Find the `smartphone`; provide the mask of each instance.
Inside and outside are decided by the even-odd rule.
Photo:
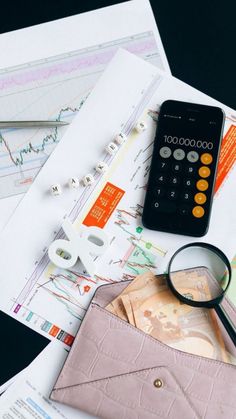
[[[207,233],[209,225],[217,167],[225,117],[222,108],[172,100],[167,100],[162,104],[159,114],[148,183],[145,200],[142,221],[144,226],[149,229],[184,235],[199,237],[203,236]]]

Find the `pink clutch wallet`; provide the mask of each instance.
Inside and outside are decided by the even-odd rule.
[[[51,399],[85,411],[97,417],[111,419],[151,419],[158,418],[181,419],[192,419],[196,418],[207,419],[236,419],[236,366],[222,362],[186,353],[170,347],[153,338],[104,309],[130,282],[126,281],[114,284],[101,286],[97,290],[83,321],[67,359],[51,393]],[[232,304],[226,299],[223,305],[233,322],[236,322],[236,311]],[[226,349],[236,357],[236,350],[222,327],[222,332],[226,345]]]

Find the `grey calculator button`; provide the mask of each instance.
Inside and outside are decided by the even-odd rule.
[[[173,154],[173,157],[177,160],[183,160],[185,156],[185,154],[184,150],[180,149],[176,149]]]
[[[159,152],[160,156],[163,158],[169,158],[171,155],[171,149],[168,147],[162,147]]]
[[[199,158],[199,154],[195,151],[192,151],[188,152],[187,156],[187,160],[192,163],[193,163],[197,162]]]

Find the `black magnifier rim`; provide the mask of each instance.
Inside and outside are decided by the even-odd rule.
[[[193,243],[187,244],[178,249],[172,256],[170,260],[168,265],[167,280],[169,286],[174,295],[182,302],[194,307],[214,308],[215,306],[220,304],[229,286],[231,281],[232,273],[231,265],[227,257],[220,249],[213,245],[208,243],[202,242],[195,242]],[[223,261],[227,268],[229,276],[227,285],[226,287],[219,296],[211,300],[201,302],[188,299],[178,292],[174,286],[171,280],[172,264],[176,256],[181,252],[186,249],[192,247],[199,247],[207,249],[214,253]]]

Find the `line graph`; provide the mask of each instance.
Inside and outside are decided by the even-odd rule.
[[[133,274],[136,275],[144,273],[148,269],[157,267],[157,255],[163,257],[164,257],[167,251],[146,239],[143,234],[143,227],[137,224],[141,218],[143,210],[143,205],[137,204],[126,209],[117,208],[115,213],[114,224],[122,230],[129,244],[129,247],[123,257],[117,261],[113,261],[113,265],[118,264],[123,269],[125,268]]]
[[[52,134],[48,134],[42,139],[42,143],[38,145],[33,145],[31,141],[24,147],[17,152],[15,152],[19,155],[15,158],[7,141],[6,141],[4,137],[0,132],[0,145],[4,145],[8,154],[10,159],[15,166],[19,166],[23,165],[24,161],[24,156],[32,152],[33,153],[37,154],[44,151],[48,143],[49,144],[51,140],[53,144],[58,142],[58,127],[54,127]],[[79,110],[82,105],[82,103],[80,107],[76,108],[67,107],[65,108],[60,110],[58,117],[57,116],[56,121],[61,121],[62,117],[64,113],[70,112],[74,113],[79,111]]]
[[[20,319],[25,315],[26,307],[30,310],[29,318],[32,324],[38,313],[44,321],[39,324],[44,330],[50,327],[60,335],[60,329],[73,337],[84,314],[83,308],[87,308],[92,296],[99,285],[115,282],[127,278],[131,278],[138,273],[157,266],[158,259],[163,257],[164,251],[153,245],[148,238],[143,236],[140,222],[143,206],[141,194],[135,185],[143,180],[143,174],[139,171],[134,179],[132,174],[137,172],[136,167],[145,160],[150,147],[146,147],[145,136],[139,136],[140,140],[144,143],[144,148],[136,138],[133,129],[137,120],[145,111],[148,101],[153,95],[162,80],[158,75],[155,79],[151,73],[148,82],[144,89],[140,89],[139,95],[129,114],[122,124],[122,128],[129,138],[125,145],[119,164],[117,165],[118,160],[113,157],[104,156],[109,168],[109,177],[119,175],[120,168],[127,158],[130,162],[130,154],[126,153],[126,147],[135,158],[134,164],[129,165],[129,177],[132,181],[129,187],[131,192],[135,191],[135,197],[132,201],[133,205],[123,202],[119,208],[109,217],[111,244],[108,249],[113,253],[106,252],[101,264],[98,268],[95,276],[91,278],[85,273],[80,263],[77,264],[73,271],[60,270],[49,262],[46,244],[42,249],[42,256],[38,259],[23,286],[14,300],[10,310]],[[84,216],[80,219],[83,210],[93,197],[96,190],[101,182],[100,178],[95,176],[95,181],[92,187],[78,190],[78,195],[67,215],[71,221],[77,224],[84,221]],[[53,233],[56,240],[65,236],[61,228]],[[118,182],[114,178],[114,185]]]
[[[66,309],[71,315],[77,319],[81,320],[86,310],[80,302],[78,297],[83,295],[89,291],[90,287],[82,286],[81,282],[84,278],[86,281],[86,277],[81,277],[79,282],[77,277],[72,274],[68,273],[67,275],[63,274],[50,275],[49,280],[45,283],[37,286],[38,291],[41,290],[49,294],[51,297],[56,299],[59,303],[64,305]]]
[[[42,66],[32,68],[32,64],[27,64],[27,70],[22,73],[14,74],[15,69],[25,69],[25,66],[15,67],[8,72],[9,76],[2,77],[0,84],[0,90],[10,88],[16,84],[19,85],[25,85],[25,84],[40,80],[51,79],[51,76],[69,74],[75,70],[83,70],[89,67],[93,68],[96,65],[103,65],[110,61],[110,60],[114,54],[114,49],[122,47],[126,42],[127,48],[131,53],[138,55],[146,55],[147,51],[152,51],[156,49],[156,42],[154,37],[150,31],[143,34],[139,34],[125,38],[119,39],[79,50],[70,52],[63,55],[70,57],[70,61],[62,62],[62,56],[50,57],[46,60],[40,60],[37,62],[43,64]],[[158,53],[158,66],[163,69],[164,69]],[[3,73],[5,75],[5,69]]]
[[[34,324],[35,313],[40,316],[39,325],[44,330],[50,330],[53,335],[60,334],[62,330],[73,338],[78,328],[83,312],[80,307],[86,308],[99,285],[132,278],[138,274],[147,270],[158,269],[162,272],[166,261],[166,254],[173,250],[173,239],[160,232],[143,229],[141,222],[141,217],[145,194],[143,188],[146,183],[156,125],[155,119],[155,107],[161,96],[165,97],[165,78],[161,76],[156,77],[151,70],[138,86],[133,99],[127,95],[128,112],[124,112],[122,101],[120,110],[121,114],[120,126],[127,136],[127,140],[115,157],[110,157],[106,154],[108,170],[104,177],[95,176],[95,181],[90,188],[79,188],[76,193],[76,197],[64,214],[73,222],[76,228],[80,228],[96,202],[100,202],[99,197],[103,196],[103,191],[106,185],[110,185],[124,192],[120,201],[114,199],[115,205],[108,205],[107,218],[104,224],[104,228],[109,238],[109,247],[101,259],[96,261],[96,276],[88,279],[79,261],[71,272],[60,269],[50,263],[47,252],[52,236],[56,239],[63,238],[64,233],[59,225],[48,235],[48,239],[37,245],[37,258],[33,259],[31,269],[17,281],[17,286],[12,285],[11,298],[8,303],[9,310],[14,317],[24,321],[25,312],[35,331],[38,326]],[[146,131],[139,136],[133,129],[139,118],[148,122]],[[108,114],[115,126],[113,118],[114,112],[114,97],[108,92],[111,98],[109,113],[107,106],[101,114],[105,120]],[[100,92],[102,100],[106,84],[104,83]],[[75,148],[77,144],[77,137],[72,139]],[[127,92],[131,77],[127,77]],[[101,150],[101,160],[105,156],[105,152]],[[65,148],[70,146],[64,142],[61,146]],[[100,124],[99,128],[103,132],[104,124]],[[179,238],[180,245],[185,238]],[[93,146],[93,137],[89,146]],[[27,215],[31,215],[30,211],[26,211]],[[85,104],[89,107],[89,101]]]
[[[119,264],[121,268],[125,268],[129,271],[135,276],[143,273],[148,269],[152,268],[156,268],[156,264],[155,255],[151,253],[137,244],[134,244],[131,239],[130,241],[130,246],[123,258],[113,262],[113,264]]]
[[[119,47],[124,48],[157,66],[163,68],[155,39],[152,32],[146,32],[129,37],[102,44],[33,62],[0,71],[0,107],[2,120],[47,119],[65,120],[70,122],[82,106],[101,73],[104,69]],[[66,127],[49,129],[5,129],[0,131],[0,199],[9,196],[26,192],[36,175],[66,131]]]

